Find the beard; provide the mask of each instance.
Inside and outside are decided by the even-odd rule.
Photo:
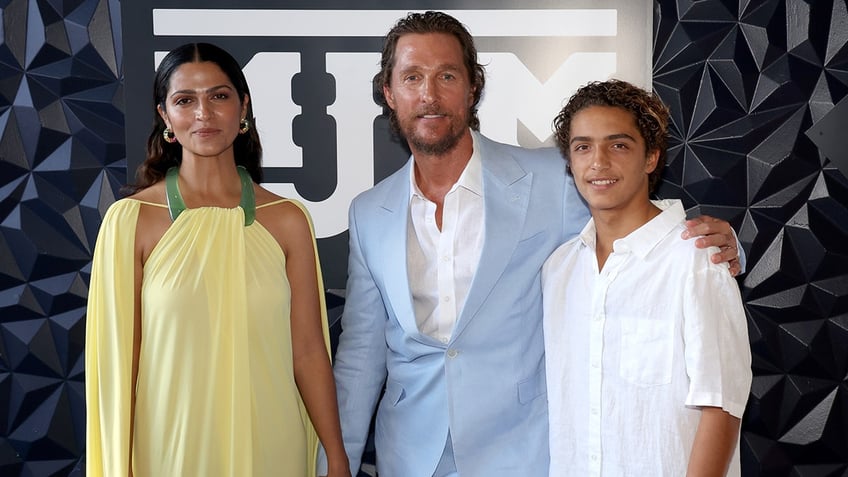
[[[448,131],[444,134],[437,137],[432,137],[426,136],[418,132],[415,116],[411,119],[401,120],[398,116],[398,129],[409,144],[411,148],[424,154],[437,156],[445,154],[455,148],[465,133],[468,126],[468,120],[454,116],[449,116],[450,119]]]

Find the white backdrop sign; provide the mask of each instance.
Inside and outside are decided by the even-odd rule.
[[[382,39],[394,22],[411,11],[434,9],[448,12],[466,25],[476,40],[480,62],[486,66],[487,81],[479,112],[482,133],[498,141],[530,147],[551,146],[551,119],[577,87],[591,80],[618,77],[650,88],[652,1],[635,1],[484,2],[450,2],[450,9],[436,2],[393,2],[390,10],[364,3],[354,9],[337,9],[338,2],[253,1],[207,1],[201,2],[128,2],[122,5],[124,36],[128,167],[131,175],[144,158],[144,144],[152,123],[151,86],[153,69],[168,50],[186,42],[203,41],[215,43],[227,49],[241,62],[250,85],[255,114],[264,149],[265,186],[276,193],[303,201],[313,215],[328,288],[343,288],[347,249],[347,210],[352,198],[403,165],[409,155],[404,146],[390,134],[387,119],[373,99],[371,80],[378,68]]]

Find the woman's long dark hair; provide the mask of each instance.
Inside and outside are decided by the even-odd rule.
[[[153,102],[154,118],[152,130],[147,141],[147,156],[136,172],[136,183],[126,187],[125,191],[129,194],[137,192],[150,186],[163,179],[168,169],[181,163],[182,159],[182,146],[178,143],[169,143],[164,140],[163,133],[166,125],[158,113],[157,106],[164,108],[172,74],[183,64],[197,62],[210,62],[216,64],[226,75],[234,87],[241,101],[250,94],[246,79],[238,63],[228,52],[217,46],[207,43],[193,43],[183,45],[171,51],[161,62],[155,73],[153,87]],[[250,129],[244,134],[237,135],[233,145],[235,161],[237,165],[244,166],[250,174],[254,182],[258,183],[262,181],[261,157],[262,149],[253,114],[252,103],[248,103],[246,119],[250,121]]]

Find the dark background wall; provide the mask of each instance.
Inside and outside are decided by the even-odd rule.
[[[742,429],[743,475],[848,476],[848,154],[840,141],[848,132],[848,9],[845,0],[663,1],[657,2],[654,26],[654,88],[673,110],[673,141],[661,196],[682,198],[687,207],[731,220],[748,254],[748,273],[740,279],[748,313],[755,379]],[[89,263],[101,217],[126,179],[119,0],[0,0],[0,361],[0,476],[80,475],[84,449],[83,346]]]

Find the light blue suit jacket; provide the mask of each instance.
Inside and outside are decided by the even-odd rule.
[[[349,210],[350,242],[349,273],[340,340],[334,366],[343,435],[353,475],[358,471],[373,412],[379,398],[376,425],[377,472],[383,477],[431,477],[441,455],[450,429],[457,468],[462,477],[547,476],[549,459],[540,272],[545,259],[559,245],[582,229],[590,216],[565,168],[565,163],[556,149],[529,150],[501,144],[477,135],[482,160],[485,219],[485,236],[478,269],[450,340],[446,345],[418,332],[407,276],[407,229],[411,160],[400,170],[354,200]]]

